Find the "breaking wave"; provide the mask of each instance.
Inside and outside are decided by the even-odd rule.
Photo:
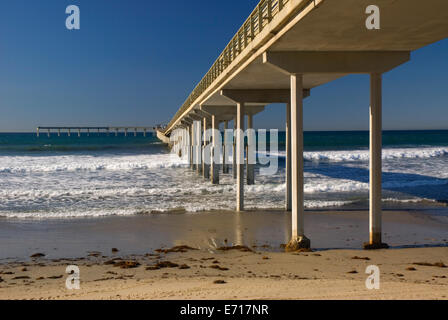
[[[383,149],[383,160],[400,159],[427,159],[439,157],[448,156],[448,148],[438,148],[433,147],[429,148],[403,148]],[[350,161],[369,161],[369,150],[346,150],[348,151],[339,150],[337,151],[327,151],[305,152],[304,155],[305,160],[312,161],[331,161],[335,162]],[[260,155],[265,155],[283,157],[287,156],[285,152],[259,152]]]

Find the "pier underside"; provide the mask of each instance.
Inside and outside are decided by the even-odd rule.
[[[242,28],[244,48],[239,34],[233,48],[233,60],[224,68],[220,65],[213,72],[206,86],[200,87],[201,93],[190,103],[182,107],[163,133],[168,137],[175,128],[188,128],[192,131],[197,130],[199,139],[204,136],[204,148],[209,140],[203,132],[211,125],[215,130],[220,123],[233,120],[236,131],[234,146],[234,171],[237,183],[237,211],[244,211],[244,169],[248,170],[248,176],[252,176],[253,167],[245,166],[241,160],[244,156],[244,142],[238,132],[245,129],[244,117],[247,116],[249,129],[253,127],[253,115],[261,111],[264,106],[271,103],[286,103],[287,165],[285,208],[292,211],[293,223],[292,232],[293,236],[289,248],[293,250],[310,247],[310,241],[305,237],[303,195],[303,122],[303,99],[312,95],[312,89],[350,74],[369,74],[371,79],[370,124],[370,239],[365,248],[386,248],[381,240],[382,230],[381,226],[382,96],[382,75],[387,72],[409,61],[411,52],[425,46],[446,38],[448,34],[448,1],[444,0],[313,0],[282,0],[283,8],[274,16],[259,16],[258,21],[265,18],[270,19],[268,24],[248,43],[246,28]],[[376,5],[380,10],[380,30],[370,30],[366,29],[366,7]],[[268,1],[274,10],[279,3],[275,1]],[[210,142],[215,148],[217,142],[214,137]],[[214,173],[213,183],[219,183]]]

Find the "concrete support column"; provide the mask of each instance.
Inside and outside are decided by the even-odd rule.
[[[60,129],[58,129],[58,137],[60,137]]]
[[[236,147],[236,157],[237,179],[237,211],[239,212],[244,210],[244,129],[244,110],[245,106],[244,103],[237,103],[237,116]]]
[[[71,134],[70,129],[68,129],[68,135],[70,138]]]
[[[207,118],[204,118],[203,121],[203,139],[202,158],[203,159],[202,166],[203,177],[208,180],[210,177],[210,165],[206,163],[208,161],[205,161],[205,147],[207,146],[208,142],[207,142],[209,137],[207,135]]]
[[[195,168],[194,159],[193,155],[194,155],[193,149],[194,151],[194,144],[193,146],[194,140],[194,121],[189,127],[189,133],[188,131],[189,137],[187,138],[188,144],[188,154],[190,166],[190,167],[193,171]]]
[[[247,185],[254,185],[255,183],[255,164],[251,163],[249,154],[250,154],[251,147],[253,147],[254,142],[251,135],[249,133],[248,138],[248,145],[246,149],[247,150],[246,154],[247,174],[246,172],[247,180]],[[248,118],[248,129],[253,129],[253,115],[249,113]]]
[[[212,184],[219,184],[219,163],[217,163],[217,157],[218,157],[217,153],[219,152],[218,143],[217,130],[219,130],[219,123],[217,117],[214,115],[212,115],[212,138],[211,159],[211,180]]]
[[[286,107],[286,133],[285,131],[286,139],[286,190],[285,199],[286,207],[287,212],[292,210],[292,188],[291,165],[291,104],[287,102]]]
[[[195,153],[197,165],[196,166],[196,170],[198,174],[201,174],[203,169],[202,165],[203,161],[202,156],[202,138],[203,134],[202,125],[201,121],[198,121],[197,124],[195,138],[196,142]]]
[[[235,117],[234,120],[234,135],[233,152],[233,160],[232,164],[233,178],[236,179],[237,177],[237,163],[236,159],[237,155],[236,146],[236,139],[237,121],[237,117]]]
[[[81,133],[79,128],[78,131],[78,137],[81,137]]]
[[[40,135],[39,131],[39,128],[37,128],[37,135],[38,139]]]
[[[228,152],[226,144],[227,140],[227,134],[226,130],[228,129],[228,121],[224,121],[224,135],[222,153],[223,151],[223,165],[222,163],[223,170],[223,174],[228,174],[229,172],[229,168],[227,162],[228,162],[227,155],[228,157]]]
[[[304,163],[303,152],[304,148],[303,133],[303,74],[291,74],[291,128],[292,162],[292,239],[285,249],[288,251],[295,251],[301,249],[310,249],[310,240],[305,237],[304,230]]]
[[[369,226],[370,236],[369,244],[365,244],[365,249],[376,249],[387,248],[388,246],[382,242],[382,209],[381,205],[382,197],[382,75],[378,73],[373,73],[371,76],[371,82],[370,86],[371,94],[370,117],[370,202]]]
[[[188,127],[184,127],[178,134],[177,140],[178,142],[180,141],[178,153],[181,157],[185,158],[189,161],[190,160],[188,152],[190,146],[189,145],[189,141],[187,140],[189,129]]]

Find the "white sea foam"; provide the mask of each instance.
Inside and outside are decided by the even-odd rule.
[[[170,154],[153,154],[151,155],[117,155],[112,157],[108,155],[99,156],[77,155],[45,156],[6,156],[0,157],[0,173],[27,173],[50,172],[101,171],[127,171],[139,169],[145,170],[173,168],[180,167],[187,165],[187,161],[179,159],[176,155]],[[440,157],[448,155],[448,148],[422,148],[420,149],[411,148],[407,149],[383,149],[383,160],[400,159],[427,159]],[[368,150],[356,150],[354,151],[331,151],[305,152],[304,159],[311,161],[331,161],[335,162],[346,161],[369,161],[369,154]],[[285,152],[269,153],[270,156],[285,157]]]
[[[220,185],[213,185],[188,169],[187,162],[172,154],[127,154],[67,155],[54,153],[50,155],[0,156],[0,216],[12,218],[58,218],[97,217],[113,215],[128,215],[178,211],[197,212],[209,210],[232,210],[235,206],[235,182],[231,175],[220,175]],[[356,199],[367,199],[369,187],[368,182],[368,150],[334,151],[306,152],[305,158],[318,161],[305,163],[305,207],[311,209],[348,205]],[[390,188],[395,193],[384,196],[398,201],[430,199],[431,195],[412,193],[413,188],[420,190],[431,187],[443,192],[448,178],[448,148],[421,148],[417,149],[386,149],[384,153],[384,164],[385,178],[383,184],[386,193]],[[276,209],[284,207],[285,189],[284,169],[280,168],[279,172],[273,176],[256,176],[256,185],[245,186],[245,204],[247,208]],[[433,195],[433,199],[445,199],[443,195]],[[406,189],[402,196],[396,191]]]
[[[111,171],[124,171],[140,169],[148,170],[151,169],[160,169],[180,167],[185,166],[188,162],[172,154],[153,154],[149,155],[120,155],[112,156],[108,155],[98,156],[76,155],[52,156],[6,156],[0,157],[0,173],[20,173],[53,172],[61,172],[65,171],[69,172],[80,171],[100,171],[104,170]]]
[[[383,149],[383,160],[398,159],[425,159],[448,156],[448,148],[436,147],[430,147],[426,148],[387,148]],[[339,151],[327,151],[305,152],[303,157],[307,160],[312,161],[332,161],[336,162],[341,161],[369,161],[369,150],[341,150]],[[283,150],[278,152],[259,152],[260,155],[265,155],[281,157],[285,157],[287,155]]]

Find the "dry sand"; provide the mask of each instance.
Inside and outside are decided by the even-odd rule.
[[[141,256],[127,257],[124,261],[137,261],[141,266],[128,269],[106,264],[111,258],[91,257],[76,261],[51,261],[38,258],[28,263],[10,263],[0,266],[0,277],[4,280],[0,284],[0,299],[149,299],[153,300],[168,299],[216,299],[221,300],[244,299],[444,299],[448,299],[448,269],[440,266],[424,266],[414,264],[421,262],[435,264],[441,262],[448,265],[448,247],[443,247],[426,248],[398,249],[376,251],[346,250],[334,250],[305,253],[287,253],[259,251],[249,252],[237,250],[211,252],[200,250],[176,253],[164,253],[154,256]],[[367,290],[365,284],[367,277],[365,270],[368,265],[377,265],[381,272],[381,290]],[[67,276],[65,272],[66,266],[75,264],[80,268],[80,290],[67,290],[65,286]],[[180,266],[149,270],[160,261],[167,261]],[[225,283],[214,283],[222,279]],[[364,259],[353,259],[357,256]]]

